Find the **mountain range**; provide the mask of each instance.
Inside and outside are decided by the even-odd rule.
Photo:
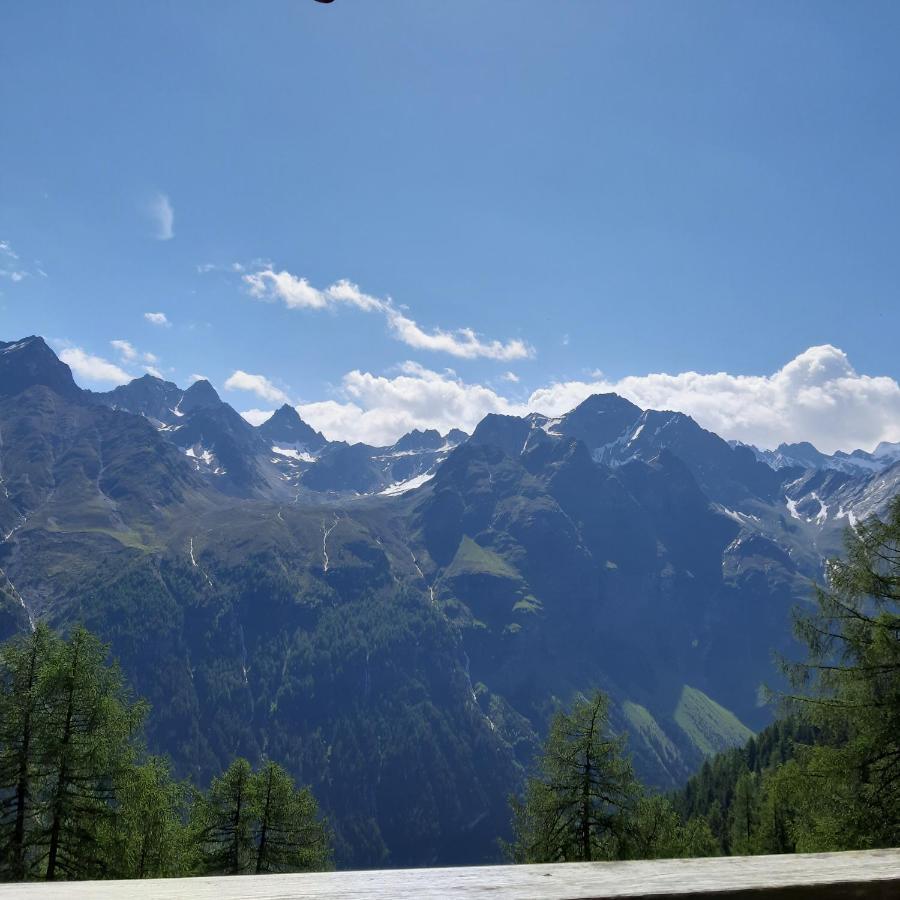
[[[490,861],[508,827],[507,795],[519,788],[553,712],[578,692],[601,686],[611,695],[613,723],[626,732],[638,775],[657,788],[675,788],[713,752],[740,743],[772,718],[759,688],[777,681],[772,652],[791,653],[790,610],[806,601],[827,557],[840,551],[845,528],[882,509],[900,486],[900,444],[826,456],[809,444],[781,445],[775,452],[727,442],[679,412],[643,410],[616,394],[593,395],[563,417],[488,415],[472,432],[411,431],[389,448],[329,441],[285,405],[258,428],[248,423],[202,379],[186,389],[148,375],[106,393],[86,392],[41,337],[0,344],[0,638],[23,630],[40,617],[62,628],[81,621],[108,641],[135,689],[151,701],[150,744],[171,756],[178,772],[204,782],[235,754],[276,759],[313,788],[331,819],[341,865],[414,865]]]

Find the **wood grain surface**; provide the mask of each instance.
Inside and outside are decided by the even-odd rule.
[[[802,900],[845,898],[900,900],[900,849],[826,854],[553,865],[473,867],[183,879],[0,885],[0,900],[114,900],[170,900],[177,897],[198,900],[422,900],[596,900],[627,898],[783,898]]]

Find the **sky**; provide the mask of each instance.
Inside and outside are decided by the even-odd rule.
[[[0,340],[43,334],[86,387],[105,390],[147,371],[185,386],[203,376],[253,422],[286,401],[329,437],[387,444],[411,427],[471,428],[488,412],[560,414],[594,391],[615,390],[644,406],[684,410],[723,436],[767,446],[808,439],[827,452],[900,440],[900,252],[900,69],[895,62],[900,10],[898,3],[549,0],[258,0],[121,0],[68,4],[33,0],[0,8]]]

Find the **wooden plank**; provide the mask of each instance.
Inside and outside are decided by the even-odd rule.
[[[351,872],[134,881],[0,885],[0,900],[172,900],[177,897],[198,900],[420,900],[616,900],[620,898],[683,898],[693,896],[714,900],[721,898],[777,898],[815,900],[838,898],[900,900],[900,849],[827,854],[554,865],[507,866]]]

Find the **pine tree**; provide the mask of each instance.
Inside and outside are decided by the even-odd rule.
[[[578,700],[569,714],[560,711],[554,719],[538,767],[537,775],[528,780],[524,801],[512,800],[515,840],[510,850],[514,860],[522,862],[586,861],[616,856],[627,816],[640,793],[629,762],[623,754],[623,738],[609,736],[608,699],[598,690],[590,698]]]
[[[45,660],[59,652],[60,641],[45,624],[39,623],[29,635],[13,639],[0,649],[0,879],[18,881],[24,880],[29,874],[33,854],[29,854],[32,832],[36,827],[42,769],[40,756],[41,750],[40,729],[47,699],[43,677]]]
[[[799,693],[794,698],[807,718],[818,727],[823,745],[800,756],[802,774],[816,782],[816,790],[801,791],[807,798],[805,832],[818,834],[817,844],[830,833],[838,845],[829,849],[852,849],[873,846],[896,846],[900,841],[900,497],[895,497],[884,522],[874,517],[846,531],[847,559],[829,561],[827,584],[817,590],[815,611],[798,613],[795,628],[809,650],[806,661],[785,667]],[[817,816],[823,820],[815,824],[810,820]]]
[[[47,658],[45,675],[46,705],[40,726],[41,760],[42,773],[47,782],[42,814],[44,826],[38,842],[46,848],[46,879],[104,876],[109,864],[100,855],[99,832],[110,813],[117,778],[133,762],[134,750],[131,742],[145,715],[144,705],[131,701],[126,691],[118,667],[107,665],[107,649],[90,633],[80,627]]]
[[[674,858],[682,855],[683,847],[683,837],[680,819],[667,798],[657,795],[640,797],[628,819],[624,840],[621,842],[619,856],[632,859],[645,859]]]
[[[722,854],[720,843],[716,837],[708,819],[702,816],[693,816],[682,826],[681,851],[678,856],[687,858],[717,856]]]
[[[189,787],[172,779],[168,762],[158,757],[151,757],[140,764],[127,767],[121,773],[115,784],[115,802],[112,814],[104,819],[105,826],[101,831],[99,842],[111,875],[117,878],[153,878],[189,875],[196,864],[196,851],[186,826],[189,797]]]
[[[748,855],[754,852],[754,837],[759,818],[758,805],[758,788],[755,774],[745,770],[739,777],[735,786],[735,793],[731,809],[731,821],[729,847],[732,855]]]
[[[270,760],[253,776],[251,787],[256,846],[254,871],[258,874],[276,872],[311,871],[327,868],[329,861],[328,837],[325,826],[319,819],[316,801],[307,789],[297,791],[293,779],[278,765]]]
[[[0,880],[163,877],[192,874],[198,869],[227,873],[321,870],[331,865],[330,837],[309,789],[298,789],[283,768],[270,761],[255,775],[246,759],[236,759],[204,795],[172,779],[168,761],[147,755],[137,738],[146,713],[145,704],[132,701],[117,667],[108,663],[106,647],[81,627],[65,641],[40,623],[33,633],[0,645]]]
[[[758,806],[758,822],[754,839],[754,852],[767,854],[792,853],[796,851],[795,831],[798,805],[795,788],[797,765],[796,760],[778,765],[764,773],[761,779]]]
[[[192,811],[192,824],[201,848],[203,866],[206,872],[233,875],[241,874],[249,870],[254,859],[254,794],[253,775],[250,764],[245,758],[237,758],[220,777],[214,778],[208,791],[195,799]]]

